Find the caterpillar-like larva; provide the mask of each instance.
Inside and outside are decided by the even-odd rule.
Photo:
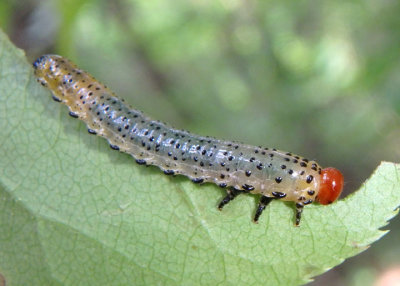
[[[300,224],[301,214],[304,206],[315,201],[325,205],[334,202],[341,193],[343,185],[343,176],[337,169],[331,168],[322,169],[317,163],[291,153],[269,148],[257,147],[234,142],[196,135],[183,130],[177,130],[159,121],[152,120],[140,111],[133,109],[116,96],[112,91],[65,58],[55,55],[43,55],[33,63],[37,80],[52,91],[53,99],[68,106],[72,117],[81,119],[87,124],[89,133],[99,135],[107,139],[112,149],[132,154],[138,164],[149,165],[156,165],[168,175],[182,174],[188,177],[195,183],[212,182],[227,190],[227,194],[218,205],[219,210],[241,193],[261,194],[261,198],[254,217],[255,223],[267,205],[274,199],[293,201],[296,205],[296,225]]]

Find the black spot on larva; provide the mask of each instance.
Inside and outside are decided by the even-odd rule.
[[[77,113],[71,111],[70,110],[69,115],[74,118],[78,118],[79,117]]]
[[[275,180],[278,184],[279,183],[282,181],[282,178],[278,176],[278,177],[275,178]]]
[[[273,153],[269,153],[269,157],[273,158],[272,157],[275,155]]]
[[[250,170],[246,170],[245,173],[246,176],[249,177],[251,176],[251,171]]]
[[[304,158],[301,160],[307,163],[309,162],[309,160],[305,158]]]
[[[307,167],[307,164],[304,162],[300,162],[300,166],[303,167]]]
[[[229,153],[225,151],[224,153],[223,151],[223,155],[225,155],[225,156]]]
[[[194,156],[193,159],[196,163],[198,161],[198,157],[196,156]]]
[[[164,170],[164,174],[169,175],[173,175],[176,173],[172,170]]]
[[[293,174],[293,170],[291,169],[289,169],[288,172],[288,174],[291,174],[289,175]]]
[[[271,149],[274,151],[277,151],[277,149],[275,148]]]
[[[306,179],[306,180],[307,183],[311,183],[313,180],[313,176],[312,175],[308,175]]]
[[[304,175],[305,173],[305,171],[301,171],[300,174],[300,175]]]
[[[233,156],[229,156],[228,159],[230,161],[231,161],[235,158]]]
[[[254,153],[257,154],[259,153],[259,150],[256,149],[255,151],[254,149]]]
[[[90,134],[96,135],[98,133],[94,130],[89,128],[88,131],[89,135]]]
[[[120,150],[119,146],[111,144],[110,143],[110,148],[114,150]]]
[[[179,159],[175,156],[174,155],[173,160],[177,160]]]
[[[230,168],[227,167],[226,170],[228,173],[230,170]]]
[[[290,160],[290,158],[284,158],[285,161],[289,162]]]
[[[172,156],[172,152],[168,152],[167,156],[168,154],[168,156]]]
[[[224,174],[220,174],[220,178],[223,179],[225,178],[225,175]]]
[[[149,139],[150,142],[153,142],[154,140],[154,136],[151,136]]]
[[[145,165],[146,163],[146,161],[142,159],[138,159],[137,158],[136,163],[140,165]]]
[[[286,169],[286,165],[282,164],[284,165],[281,165],[281,169]]]
[[[263,165],[261,163],[256,166],[258,170],[262,170]]]
[[[293,159],[293,163],[298,163],[298,160],[297,159]]]
[[[225,162],[221,162],[220,164],[223,168],[226,164]]]
[[[206,154],[206,150],[203,150],[202,153],[202,155],[205,155]]]
[[[292,156],[292,153],[291,152],[288,152],[284,155]]]
[[[251,191],[255,189],[254,186],[246,184],[245,184],[241,186],[243,187],[242,188],[247,191]]]
[[[315,191],[313,190],[309,190],[307,193],[311,196],[315,194]]]
[[[179,143],[174,146],[176,147],[174,148],[179,149],[181,145]]]
[[[120,126],[118,129],[118,132],[121,132],[122,130],[122,128]]]
[[[202,162],[201,161],[199,165],[202,167],[204,166],[204,163]]]
[[[303,196],[301,196],[297,199],[300,201],[306,200],[305,199],[305,197]]]
[[[224,188],[228,187],[227,186],[227,184],[225,183],[221,183],[220,182],[219,187]]]
[[[315,171],[317,171],[317,164],[313,163],[311,169]]]
[[[280,192],[272,192],[272,195],[277,198],[282,198],[286,197],[286,193]]]
[[[250,162],[254,162],[255,158],[256,157],[251,157],[250,160]]]
[[[309,200],[304,201],[303,204],[306,205],[307,205],[313,202],[310,198]]]
[[[192,179],[193,184],[194,183],[198,183],[199,184],[204,182],[204,179],[202,178],[196,178]]]

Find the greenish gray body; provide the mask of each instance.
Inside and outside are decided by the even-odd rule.
[[[90,75],[79,69],[71,62],[61,57],[52,55],[47,55],[40,58],[34,63],[35,73],[42,85],[46,86],[53,92],[55,99],[66,104],[74,117],[78,117],[88,125],[89,132],[107,138],[112,148],[131,154],[139,164],[155,165],[162,169],[167,174],[181,174],[187,176],[197,183],[212,182],[224,188],[231,187],[238,190],[305,204],[313,202],[318,194],[319,189],[321,169],[315,161],[311,161],[290,153],[268,148],[257,147],[234,142],[196,135],[183,130],[178,130],[158,121],[154,121],[139,111],[131,108],[125,102],[114,95],[108,88],[97,81]]]

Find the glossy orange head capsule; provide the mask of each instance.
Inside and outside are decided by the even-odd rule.
[[[342,191],[343,187],[343,176],[340,171],[334,168],[324,168],[321,173],[321,179],[319,192],[316,201],[323,205],[328,205],[335,201],[340,195]]]

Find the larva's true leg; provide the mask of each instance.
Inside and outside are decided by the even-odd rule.
[[[269,197],[263,196],[261,196],[258,207],[255,214],[253,221],[254,223],[258,223],[258,220],[260,216],[266,207],[266,206],[274,199]]]
[[[221,201],[218,206],[218,209],[221,210],[222,210],[223,207],[231,201],[238,195],[243,192],[243,191],[233,188],[231,189],[227,189],[227,194]]]
[[[296,226],[299,226],[301,218],[301,216],[303,209],[304,205],[300,203],[296,203]]]

